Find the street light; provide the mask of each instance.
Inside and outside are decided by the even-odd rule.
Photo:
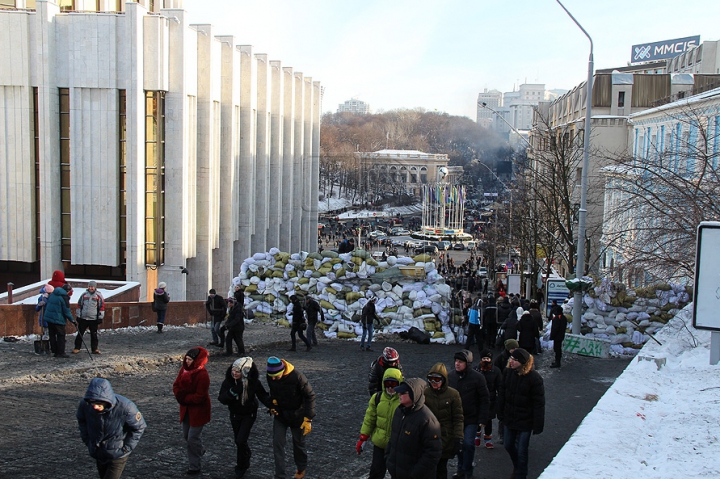
[[[556,0],[566,13],[581,30],[590,42],[590,51],[588,63],[588,76],[586,84],[586,108],[585,121],[583,163],[581,175],[581,200],[578,219],[578,237],[577,258],[575,272],[576,279],[580,280],[584,274],[585,264],[585,241],[587,206],[587,198],[589,159],[591,124],[592,91],[594,64],[593,53],[593,42],[591,37],[582,26],[559,0]],[[582,287],[574,295],[572,330],[573,334],[580,334],[582,307]]]

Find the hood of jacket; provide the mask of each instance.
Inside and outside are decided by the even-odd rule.
[[[108,403],[113,407],[117,404],[117,399],[110,383],[107,379],[99,378],[93,378],[90,383],[86,391],[84,398],[85,402],[101,401]]]
[[[439,362],[434,365],[430,368],[429,374],[440,374],[443,378],[443,382],[441,386],[437,391],[438,393],[445,392],[449,386],[448,383],[448,376],[447,369],[444,363]],[[430,385],[431,389],[433,387]],[[434,388],[433,391],[436,391]]]
[[[411,389],[411,393],[413,401],[413,406],[410,408],[405,408],[406,410],[410,410],[414,411],[419,409],[424,406],[425,400],[424,395],[424,391],[427,386],[427,382],[425,380],[418,378],[409,378],[405,382]]]
[[[192,371],[200,369],[206,365],[209,359],[209,355],[208,350],[202,347],[198,346],[192,349],[199,349],[199,354],[194,360],[189,368],[187,367],[183,355],[182,369]]]
[[[65,276],[63,271],[57,270],[55,270],[52,275],[51,281],[48,284],[52,285],[54,288],[58,288],[63,286],[66,282]]]
[[[390,398],[395,397],[389,395],[386,391],[384,385],[384,381],[389,378],[396,379],[400,384],[403,380],[402,372],[398,369],[394,368],[389,368],[384,371],[382,382],[382,391],[386,398]]]
[[[283,372],[281,376],[282,377],[284,377],[288,375],[294,370],[294,366],[290,363],[284,359],[281,359],[282,364],[283,362],[284,368]]]
[[[259,379],[259,372],[255,362],[253,362],[248,378],[254,380]],[[232,365],[227,368],[225,375],[225,379],[228,380],[236,381],[232,375]],[[237,380],[238,381],[242,381],[242,377]]]
[[[156,288],[154,292],[155,294],[159,295],[163,295],[165,292],[165,290],[161,288]]]

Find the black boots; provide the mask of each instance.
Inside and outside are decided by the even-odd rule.
[[[157,323],[157,331],[158,333],[162,333],[163,327],[164,325],[161,323]]]

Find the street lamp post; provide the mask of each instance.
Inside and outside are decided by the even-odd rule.
[[[585,265],[585,239],[587,207],[587,197],[591,122],[592,91],[594,64],[593,53],[593,42],[591,37],[581,25],[560,1],[556,0],[566,13],[581,30],[590,42],[590,51],[588,63],[588,76],[586,84],[586,108],[585,121],[583,163],[581,175],[581,200],[578,219],[578,237],[577,258],[575,271],[577,279],[581,279],[584,273]],[[573,334],[580,334],[582,307],[582,288],[574,293],[572,330]]]

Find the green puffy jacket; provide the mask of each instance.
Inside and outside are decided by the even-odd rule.
[[[399,396],[395,394],[391,396],[384,389],[372,395],[369,401],[360,433],[369,436],[374,445],[380,448],[385,449],[389,441],[391,432],[391,427],[394,414],[399,404]],[[383,375],[383,381],[388,378],[395,378],[400,384],[403,380],[401,371],[395,368],[388,368]],[[376,395],[381,395],[378,402]]]
[[[457,442],[463,439],[464,431],[464,420],[461,397],[458,391],[448,385],[448,376],[446,366],[442,363],[436,363],[431,369],[429,373],[441,374],[444,380],[439,389],[434,389],[431,385],[427,386],[424,392],[425,400],[425,406],[430,409],[437,419],[441,427],[442,449],[442,458],[453,458],[457,453]]]

